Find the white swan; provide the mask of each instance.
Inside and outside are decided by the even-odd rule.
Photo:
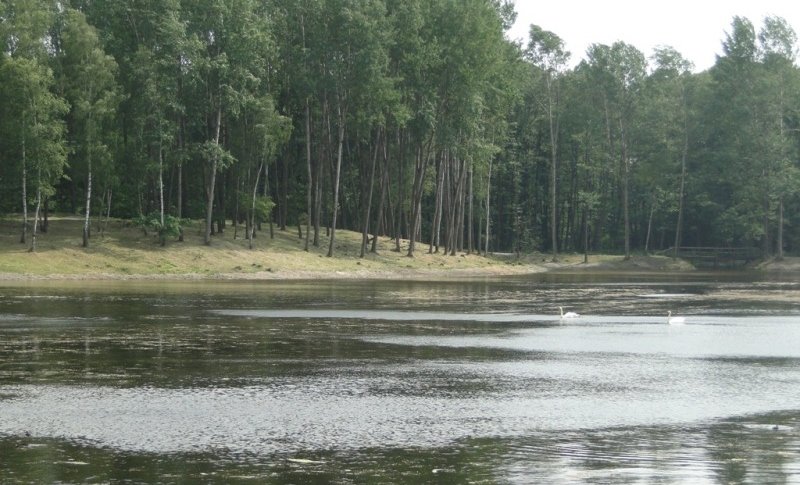
[[[679,324],[684,324],[685,322],[685,317],[679,316],[672,317],[671,311],[668,311],[668,314],[667,323],[670,324],[674,325]]]
[[[559,306],[560,314],[561,319],[568,318],[575,318],[580,317],[580,314],[571,311],[566,313],[563,312],[563,307]]]

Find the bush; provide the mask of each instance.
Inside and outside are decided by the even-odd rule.
[[[135,220],[135,224],[143,229],[146,235],[149,229],[159,235],[159,240],[162,246],[166,244],[167,237],[178,237],[181,232],[181,228],[185,221],[170,215],[165,214],[164,219],[164,225],[161,224],[161,220],[160,213],[155,212],[148,215],[141,215]]]

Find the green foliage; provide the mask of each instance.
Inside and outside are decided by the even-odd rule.
[[[643,247],[651,211],[655,241],[674,241],[680,202],[687,245],[770,245],[777,232],[777,206],[784,205],[786,224],[800,228],[800,74],[796,65],[797,35],[784,19],[768,16],[760,27],[738,16],[724,35],[722,54],[708,72],[692,74],[690,65],[674,48],[658,48],[649,59],[628,43],[593,44],[578,67],[569,68],[569,54],[557,34],[532,25],[528,44],[509,42],[503,35],[514,18],[513,3],[505,0],[179,0],[50,2],[45,0],[0,0],[0,209],[20,210],[23,168],[29,201],[39,187],[53,206],[75,213],[91,167],[97,195],[112,192],[114,215],[160,212],[138,222],[164,238],[176,235],[168,215],[160,228],[162,194],[166,213],[222,218],[249,212],[255,191],[259,220],[275,217],[280,228],[309,214],[317,227],[332,223],[334,187],[339,187],[338,221],[349,229],[361,229],[371,192],[371,227],[379,221],[385,235],[408,237],[417,207],[424,240],[430,236],[439,200],[442,219],[462,236],[485,231],[488,207],[492,249],[547,250],[554,242],[560,250],[582,249],[584,222],[589,229],[591,250],[620,250],[624,239],[625,191],[628,195],[632,246]],[[447,178],[437,179],[436,164],[449,159]],[[800,249],[799,233],[792,231],[785,246]],[[456,170],[474,177],[462,186]],[[339,136],[342,148],[341,171],[337,171]]]
[[[115,76],[117,72],[117,65],[113,58],[104,53],[95,28],[88,24],[84,15],[76,10],[68,9],[64,12],[64,25],[61,35],[61,49],[59,53],[59,71],[62,77],[60,81],[71,107],[70,122],[68,137],[73,148],[71,154],[71,166],[74,179],[78,169],[86,173],[91,165],[96,177],[99,172],[106,181],[113,176],[113,154],[110,146],[114,143],[115,137],[111,128],[121,98],[119,94]]]
[[[50,90],[54,82],[52,70],[35,60],[22,57],[5,59],[0,69],[0,128],[6,139],[3,158],[14,161],[20,165],[19,172],[23,169],[38,176],[44,195],[51,195],[54,185],[61,177],[66,163],[67,148],[64,139],[65,126],[62,120],[69,107],[67,103]]]
[[[134,220],[134,224],[142,229],[146,232],[151,231],[158,235],[163,245],[167,238],[174,238],[180,235],[182,228],[188,221],[180,219],[170,215],[165,215],[164,220],[162,225],[160,213],[155,212],[148,215],[141,215]]]
[[[208,161],[216,160],[218,165],[218,169],[222,170],[228,167],[236,161],[232,154],[222,146],[212,141],[206,141],[195,146],[195,153],[201,160]]]
[[[270,197],[266,196],[258,196],[255,200],[254,209],[256,218],[263,221],[269,221],[272,217],[272,213],[274,209],[276,204]]]

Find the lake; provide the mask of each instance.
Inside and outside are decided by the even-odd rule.
[[[114,282],[3,283],[0,287],[0,483],[194,482],[219,483],[800,483],[800,284],[791,277],[766,279],[755,274],[691,274],[673,275],[543,275],[429,283],[410,281],[185,282],[162,283]],[[668,325],[667,311],[687,318],[685,325]],[[560,320],[558,306],[583,316]]]

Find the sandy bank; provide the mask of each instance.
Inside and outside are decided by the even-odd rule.
[[[695,271],[691,265],[683,261],[660,257],[636,256],[627,261],[617,256],[592,256],[589,263],[582,263],[582,255],[563,255],[558,262],[553,262],[540,255],[528,255],[517,260],[483,258],[479,256],[470,256],[475,259],[487,259],[483,265],[468,265],[462,268],[449,266],[437,268],[406,265],[389,266],[385,264],[378,268],[360,267],[368,264],[355,261],[356,268],[304,269],[275,267],[264,270],[238,267],[238,271],[220,272],[159,273],[155,272],[129,273],[94,271],[84,271],[73,273],[55,273],[45,274],[0,272],[0,281],[79,281],[83,280],[144,281],[160,281],[246,280],[251,281],[266,280],[312,280],[316,279],[337,280],[418,280],[422,281],[455,280],[512,276],[550,272],[624,272],[639,273]],[[530,260],[540,261],[535,263]]]

